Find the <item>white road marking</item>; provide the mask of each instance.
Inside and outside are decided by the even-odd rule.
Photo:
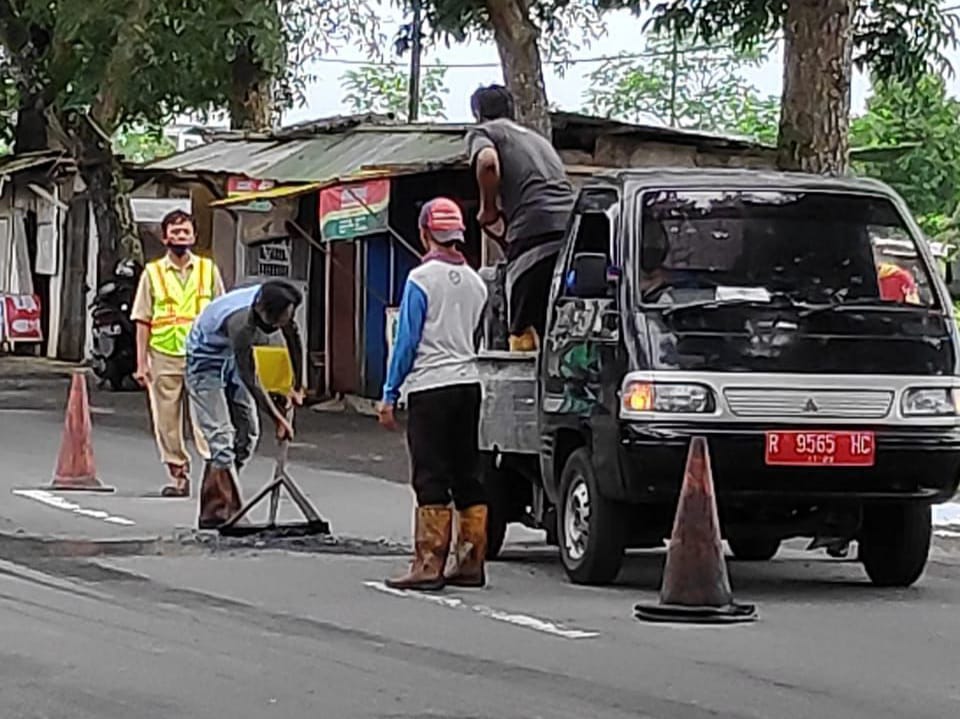
[[[939,529],[934,531],[934,535],[943,538],[960,538],[960,532],[949,530]]]
[[[471,605],[458,598],[445,596],[410,590],[401,590],[388,587],[385,583],[376,581],[369,581],[364,583],[368,588],[397,597],[418,599],[454,609],[468,609],[490,619],[507,623],[567,639],[582,639],[598,637],[600,633],[563,627],[553,622],[528,615],[512,613],[481,605]]]
[[[17,496],[35,500],[52,507],[114,524],[124,526],[135,526],[134,521],[124,517],[112,515],[105,511],[85,508],[50,492],[43,490],[15,490],[11,492]]]
[[[935,505],[933,508],[933,524],[938,527],[949,526],[960,526],[960,503],[954,502],[949,502],[941,505]]]

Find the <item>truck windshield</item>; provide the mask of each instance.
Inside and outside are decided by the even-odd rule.
[[[677,305],[692,303],[710,307],[785,299],[798,306],[854,304],[858,306],[939,308],[931,285],[929,271],[895,205],[885,198],[866,195],[820,192],[738,191],[674,191],[646,192],[642,197],[639,288],[642,303]]]

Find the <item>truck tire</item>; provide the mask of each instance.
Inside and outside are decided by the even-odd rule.
[[[743,561],[750,561],[754,562],[767,561],[773,558],[779,550],[781,542],[778,538],[754,537],[738,535],[733,535],[726,538],[735,559]]]
[[[859,540],[859,555],[868,576],[876,587],[909,587],[921,577],[927,561],[930,547],[932,530],[932,512],[929,504],[917,502],[886,504],[865,507],[862,531]]]
[[[484,453],[482,457],[482,479],[485,489],[488,510],[487,515],[487,544],[486,559],[491,561],[497,559],[505,541],[511,506],[511,495],[507,486],[510,475],[496,467],[494,455]]]
[[[601,496],[588,449],[580,448],[572,453],[565,464],[561,477],[562,499],[557,511],[557,530],[561,560],[568,576],[574,583],[599,585],[612,583],[619,573],[625,552],[625,537],[623,506]]]

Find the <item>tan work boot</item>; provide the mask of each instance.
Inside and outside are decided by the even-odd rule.
[[[161,496],[166,497],[188,497],[190,493],[189,465],[180,465],[172,464],[167,464],[169,483],[162,488],[161,492]]]
[[[539,342],[536,331],[531,327],[525,330],[523,334],[519,335],[510,335],[509,340],[509,350],[512,352],[532,352],[537,350]]]
[[[208,462],[204,468],[204,473],[200,489],[200,504],[198,524],[199,529],[210,529],[218,527],[223,524],[241,509],[240,493],[236,483],[232,469],[220,468],[215,466]]]
[[[486,582],[485,569],[485,556],[487,549],[487,505],[479,504],[458,512],[458,536],[452,566],[445,575],[446,583],[451,586],[468,587],[484,587]]]
[[[408,589],[431,590],[442,589],[445,583],[443,572],[449,550],[452,527],[452,511],[448,506],[433,505],[417,507],[416,511],[415,530],[415,554],[409,570],[405,575],[388,579],[385,585],[397,589]]]

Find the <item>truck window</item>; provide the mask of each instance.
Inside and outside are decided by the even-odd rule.
[[[677,191],[646,192],[641,198],[640,299],[645,302],[684,302],[720,294],[717,288],[750,288],[785,294],[798,302],[829,303],[876,301],[936,306],[929,270],[896,207],[886,198],[865,195],[821,192],[732,191]]]
[[[596,282],[589,283],[592,288],[584,292],[584,284],[575,282],[577,271],[585,271],[588,265],[592,267],[595,274],[602,266],[604,274],[612,262],[611,250],[612,234],[612,220],[605,212],[591,211],[582,214],[576,218],[574,226],[575,232],[573,247],[566,264],[563,296],[598,299],[614,296],[613,284]]]
[[[616,227],[619,196],[616,190],[608,188],[592,188],[582,191],[577,200],[571,224],[573,242],[569,243],[564,257],[562,283],[560,296],[598,299],[615,296],[615,287],[595,280],[586,285],[574,283],[575,267],[580,257],[581,270],[596,275],[600,266],[608,267],[616,262],[612,250]]]

